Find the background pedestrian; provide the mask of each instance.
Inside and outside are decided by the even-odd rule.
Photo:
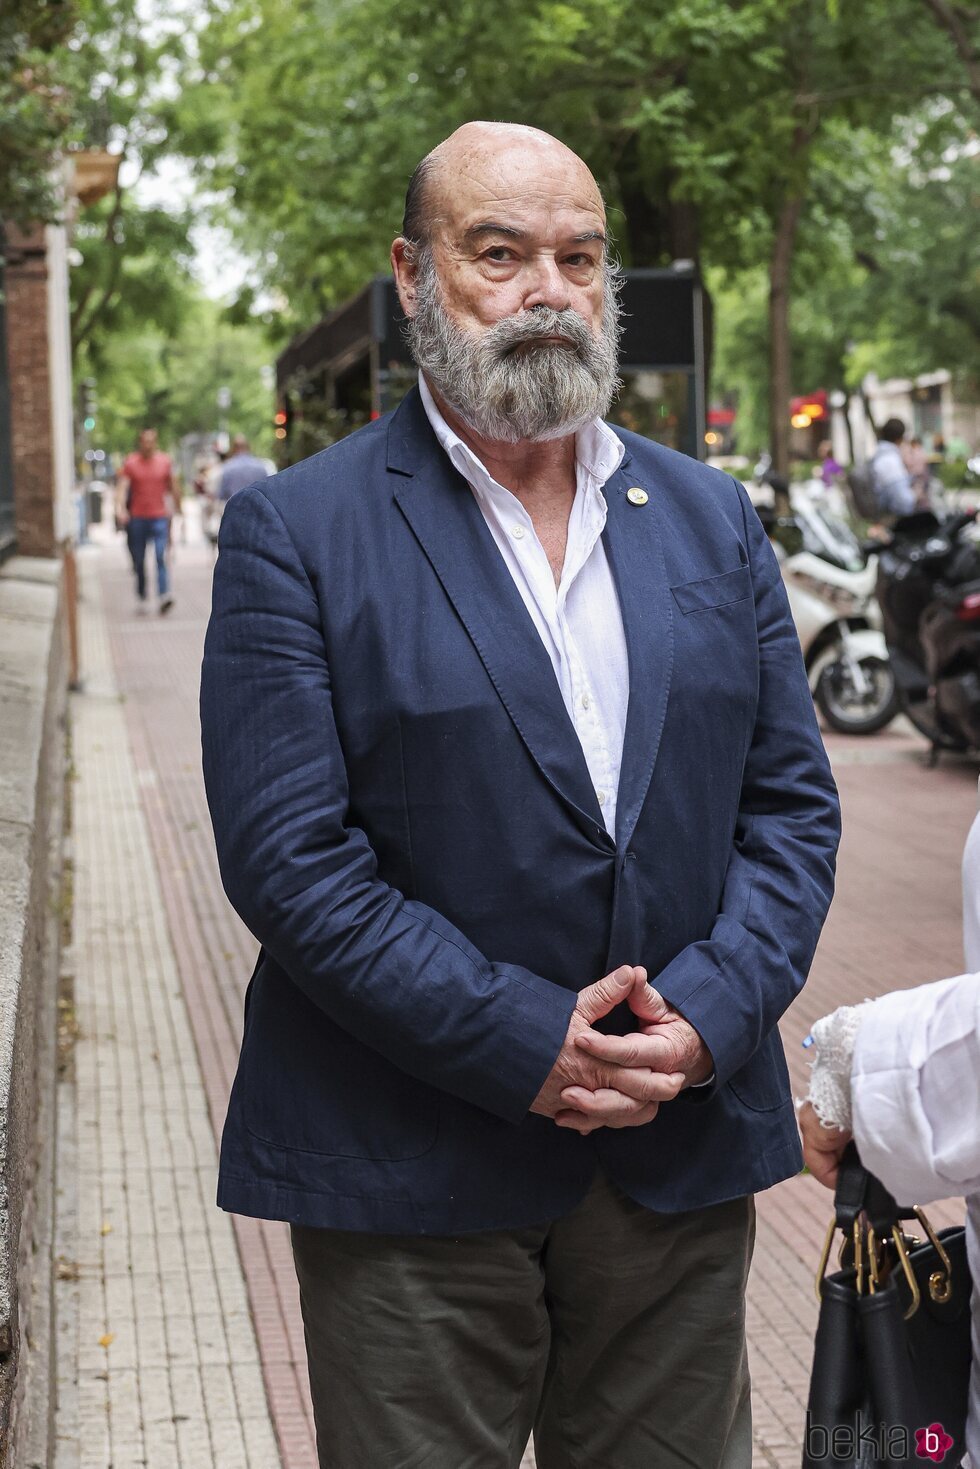
[[[138,450],[126,457],[117,479],[116,520],[127,531],[127,541],[135,572],[138,610],[145,611],[147,603],[146,554],[149,546],[153,546],[156,569],[156,586],[159,612],[164,615],[171,610],[174,601],[169,584],[168,555],[171,523],[178,507],[171,457],[158,449],[156,429],[146,428],[140,432]]]
[[[912,513],[916,508],[916,498],[901,450],[905,435],[905,426],[902,420],[894,417],[887,420],[879,432],[877,447],[870,463],[871,486],[879,511],[883,516],[898,517]]]
[[[239,434],[233,439],[229,455],[217,480],[216,494],[219,501],[226,503],[236,493],[253,483],[263,480],[269,476],[270,471],[266,461],[260,459],[252,453],[247,439],[243,434]]]

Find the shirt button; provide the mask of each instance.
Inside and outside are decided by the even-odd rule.
[[[585,710],[589,710],[591,703],[588,693],[583,693],[581,697],[581,707]]]
[[[606,792],[602,790],[598,790],[596,793],[600,806],[604,806],[606,799]]]
[[[512,533],[515,539],[520,539],[524,537],[525,533],[524,527],[520,525],[515,525],[512,529]]]

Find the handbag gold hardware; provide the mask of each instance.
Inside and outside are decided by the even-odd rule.
[[[855,1266],[857,1273],[856,1284],[857,1294],[861,1296],[864,1292],[864,1267],[862,1247],[865,1241],[861,1227],[860,1219],[856,1217],[853,1227],[853,1239]]]
[[[831,1219],[827,1232],[815,1281],[815,1289],[818,1302],[822,1300],[822,1284],[828,1262],[836,1228],[836,1219]],[[844,1242],[846,1246],[846,1237]]]
[[[853,1234],[850,1240],[844,1231],[839,1262],[844,1265],[846,1251],[851,1247],[856,1275],[855,1286],[858,1295],[864,1295],[866,1278],[870,1295],[878,1292],[889,1264],[882,1241],[878,1239],[874,1227],[858,1218],[853,1222]],[[930,1274],[928,1287],[931,1299],[938,1304],[948,1302],[952,1296],[952,1266],[948,1255],[926,1214],[919,1206],[914,1206],[913,1212],[938,1256],[943,1268]],[[908,1247],[921,1243],[914,1236],[905,1236],[896,1224],[891,1231],[891,1238],[910,1293],[911,1303],[903,1318],[908,1321],[915,1315],[921,1305],[921,1292],[909,1258]],[[831,1219],[824,1243],[815,1283],[817,1299],[822,1300],[822,1285],[830,1255],[837,1226],[836,1219]]]
[[[904,1314],[904,1319],[909,1321],[919,1308],[921,1299],[918,1283],[912,1270],[904,1237],[896,1224],[892,1230],[892,1237],[895,1244],[912,1297],[912,1303],[910,1307]]]
[[[939,1271],[934,1272],[929,1276],[928,1286],[931,1299],[938,1304],[943,1304],[949,1301],[952,1295],[952,1271],[950,1259],[928,1218],[919,1206],[915,1206],[914,1211],[916,1217],[922,1226],[939,1257],[943,1268]]]
[[[869,1225],[867,1234],[870,1277],[870,1294],[875,1295],[881,1282],[882,1264],[888,1262],[879,1259],[879,1243],[874,1227]]]

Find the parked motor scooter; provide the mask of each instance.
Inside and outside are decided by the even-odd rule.
[[[974,508],[941,521],[929,510],[898,520],[878,559],[877,596],[883,616],[885,636],[905,714],[932,745],[934,760],[941,750],[965,751],[980,750],[980,550],[966,532],[979,513]]]
[[[869,735],[887,726],[899,711],[899,699],[881,626],[881,616],[875,597],[877,570],[875,555],[867,555],[847,523],[829,509],[821,489],[781,485],[788,500],[792,514],[778,517],[767,506],[757,506],[777,555],[803,654],[812,694],[827,724],[838,732]]]

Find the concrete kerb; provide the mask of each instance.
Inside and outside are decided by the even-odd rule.
[[[59,864],[63,807],[66,698],[65,641],[61,561],[17,556],[0,567],[0,1465],[19,1463],[16,1443],[37,1442],[50,1418],[50,1335],[51,1267],[50,1256],[53,1096],[57,983]],[[28,1366],[32,1380],[28,1413],[24,1379]]]

